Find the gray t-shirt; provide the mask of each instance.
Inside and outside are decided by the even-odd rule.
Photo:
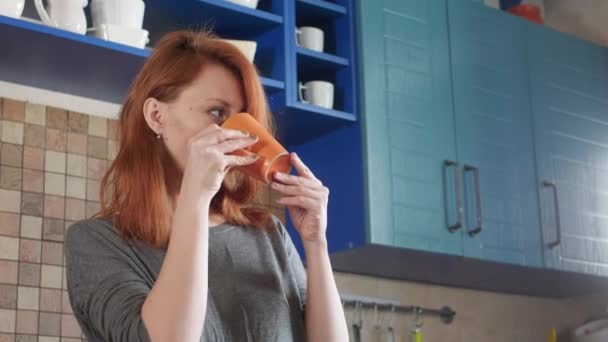
[[[282,223],[273,215],[272,229],[265,231],[255,228],[223,224],[209,229],[209,278],[207,308],[201,341],[210,342],[221,341],[305,341],[304,311],[306,300],[306,273],[299,255]],[[97,219],[88,219],[72,224],[66,233],[65,246],[67,287],[71,305],[75,315],[88,341],[125,342],[150,342],[149,335],[141,317],[141,309],[145,299],[158,277],[166,252],[138,240],[130,244],[123,240],[116,229],[108,221]]]

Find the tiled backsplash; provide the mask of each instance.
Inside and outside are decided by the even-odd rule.
[[[65,289],[63,243],[65,228],[75,221],[91,216],[99,209],[98,189],[100,180],[116,152],[116,121],[50,107],[0,98],[0,342],[72,342],[81,340],[81,332],[72,314]],[[447,326],[432,318],[425,319],[424,331],[426,342],[543,342],[550,327],[555,327],[563,334],[584,321],[588,316],[605,308],[607,301],[604,297],[563,300],[544,299],[449,288],[340,273],[335,273],[340,292],[400,300],[404,304],[438,307],[449,305],[457,311],[455,323]],[[409,341],[405,336],[412,322],[412,316],[394,315],[393,320],[399,341]],[[260,193],[260,201],[269,207],[275,215],[285,220],[285,210],[274,202],[276,195],[266,189]],[[380,332],[373,327],[374,319],[373,311],[367,311],[363,314],[366,324],[362,333],[366,341],[373,341],[373,335]],[[350,324],[355,317],[353,310],[346,310]],[[383,325],[391,318],[381,313],[379,317]]]
[[[64,342],[81,340],[81,332],[71,310],[65,289],[63,243],[65,229],[72,223],[96,212],[99,208],[98,189],[100,180],[116,150],[116,121],[34,104],[0,98],[0,341],[29,341]]]

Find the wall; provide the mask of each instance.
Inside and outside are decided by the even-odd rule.
[[[553,326],[558,332],[560,342],[571,341],[570,336],[572,330],[590,317],[596,317],[604,313],[608,299],[608,295],[598,295],[581,298],[559,299],[550,299],[444,287],[350,274],[339,273],[335,275],[340,292],[390,299],[397,299],[403,304],[438,308],[447,305],[457,312],[454,322],[449,325],[440,322],[438,318],[425,318],[423,330],[424,341],[429,342],[544,342],[548,340],[548,333]],[[411,315],[398,314],[393,316],[394,324],[398,337],[396,341],[411,341],[407,337],[415,318]],[[374,310],[365,310],[363,316],[367,324],[364,328],[364,341],[383,341],[373,337],[379,332],[374,328]],[[360,316],[352,307],[345,311],[350,326]],[[379,314],[379,318],[384,329],[390,320],[390,315]]]
[[[81,332],[71,312],[65,289],[63,247],[64,230],[74,221],[93,215],[98,209],[98,182],[116,152],[116,121],[46,106],[0,98],[0,342],[73,342],[81,340]],[[398,300],[402,303],[433,307],[449,305],[457,312],[455,323],[446,326],[433,318],[424,319],[425,341],[458,342],[533,342],[544,341],[548,330],[554,326],[564,335],[591,315],[600,313],[608,302],[603,296],[562,300],[545,299],[449,288],[342,273],[335,273],[340,293],[357,294]],[[408,341],[405,334],[412,322],[412,316],[393,315],[398,341]],[[266,190],[260,194],[260,201],[268,205],[284,221],[284,210],[272,204],[276,195]],[[374,331],[373,325],[373,311],[367,310],[363,315],[365,320],[364,337],[370,342]],[[351,324],[356,312],[348,308],[347,318]],[[379,315],[385,324],[388,315]]]
[[[546,0],[546,25],[550,26],[565,33],[569,33],[578,37],[604,46],[608,46],[608,21],[606,21],[608,13],[608,2],[604,0],[579,0],[575,1],[569,0]]]
[[[0,322],[0,341],[41,342],[66,341],[79,341],[81,332],[71,312],[65,289],[63,247],[64,230],[73,222],[93,214],[98,208],[98,192],[99,180],[106,169],[108,160],[113,158],[116,145],[116,122],[75,112],[7,99],[0,100]]]
[[[535,4],[541,8],[541,12],[545,20],[545,25],[549,26],[562,32],[567,33],[603,46],[608,46],[608,22],[606,18],[608,14],[608,2],[604,0],[524,0],[525,3]],[[486,5],[498,8],[500,0],[484,0]]]

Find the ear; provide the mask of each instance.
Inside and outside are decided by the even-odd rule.
[[[143,111],[144,117],[148,125],[155,134],[162,134],[163,128],[164,128],[166,109],[166,105],[156,99],[151,97],[145,100],[143,107]]]

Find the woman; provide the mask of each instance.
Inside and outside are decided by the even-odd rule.
[[[257,138],[240,131],[222,129],[219,125],[232,114],[246,111],[270,130],[271,120],[262,86],[255,68],[237,48],[208,34],[181,31],[168,34],[161,39],[131,86],[120,114],[120,144],[117,156],[102,181],[100,194],[102,209],[96,217],[75,223],[67,230],[65,242],[68,294],[75,315],[88,341],[320,341],[348,341],[347,327],[330,265],[325,234],[328,191],[294,153],[290,158],[299,175],[276,174],[271,187],[284,196],[278,202],[288,207],[291,218],[302,240],[308,264],[306,271],[290,238],[280,221],[263,209],[251,204],[261,184],[237,172],[233,167],[253,163],[255,159],[236,156],[229,153],[253,144]]]

